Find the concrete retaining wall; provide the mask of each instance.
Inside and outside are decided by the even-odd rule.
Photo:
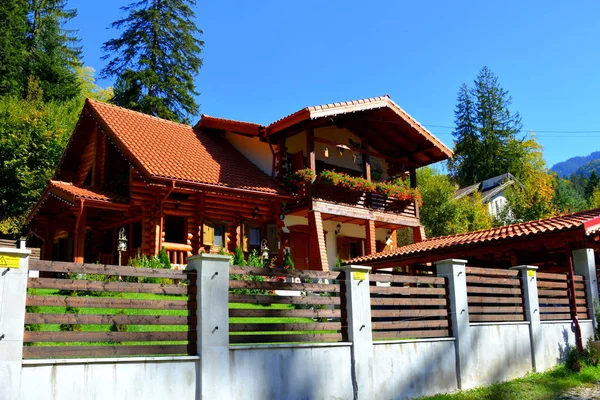
[[[522,323],[471,324],[472,364],[477,369],[470,375],[472,380],[470,386],[480,386],[521,377],[532,371],[532,352],[530,343],[529,322]]]
[[[232,347],[230,351],[231,399],[353,399],[350,344],[333,344],[329,345],[265,347],[256,346]]]
[[[197,357],[163,357],[159,358],[117,359],[85,359],[73,360],[25,361],[21,373],[20,400],[61,400],[65,399],[108,400],[162,400],[166,399],[189,400],[196,399]]]
[[[575,327],[572,321],[541,322],[542,331],[541,340],[541,351],[542,357],[541,362],[541,366],[543,370],[551,368],[560,363],[564,362],[569,348],[574,347],[576,342],[575,337]],[[591,320],[580,321],[583,344],[587,342],[588,338],[593,337],[593,326]]]
[[[374,399],[405,399],[453,391],[457,390],[455,346],[454,338],[444,339],[420,340],[396,342],[376,342],[373,346],[373,367],[374,371],[373,378],[373,385],[375,389]]]

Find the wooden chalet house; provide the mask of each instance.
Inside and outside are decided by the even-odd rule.
[[[188,256],[202,252],[232,251],[239,246],[247,253],[266,244],[272,256],[282,257],[285,248],[289,249],[297,269],[326,269],[334,267],[337,261],[368,255],[393,246],[397,228],[412,227],[417,241],[424,239],[419,219],[418,196],[409,188],[400,196],[374,184],[399,177],[417,188],[415,169],[448,158],[452,152],[388,97],[382,97],[304,108],[267,126],[205,116],[193,127],[164,120],[92,100],[87,101],[53,179],[28,217],[30,232],[43,240],[42,259],[116,264],[117,231],[124,227],[129,247],[123,262],[138,252],[153,256],[164,246],[174,264],[185,264]]]

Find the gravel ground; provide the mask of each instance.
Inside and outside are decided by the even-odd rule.
[[[568,391],[564,394],[558,397],[557,400],[600,400],[600,383],[596,383],[595,385],[588,387],[579,387]]]

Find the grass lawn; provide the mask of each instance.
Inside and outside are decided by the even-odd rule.
[[[587,366],[577,373],[570,371],[563,366],[559,366],[554,369],[544,373],[531,374],[526,377],[507,382],[499,383],[493,385],[467,391],[444,395],[439,395],[421,398],[420,400],[538,400],[553,399],[567,390],[582,385],[589,386],[594,384],[600,380],[600,367]]]

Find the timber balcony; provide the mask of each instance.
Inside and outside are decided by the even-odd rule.
[[[367,209],[381,212],[399,215],[406,217],[419,218],[418,211],[418,205],[415,199],[405,200],[401,200],[394,197],[388,196],[378,193],[373,193],[361,191],[333,185],[323,181],[317,180],[313,183],[308,182],[298,185],[298,196],[301,204],[312,199],[318,200]]]

